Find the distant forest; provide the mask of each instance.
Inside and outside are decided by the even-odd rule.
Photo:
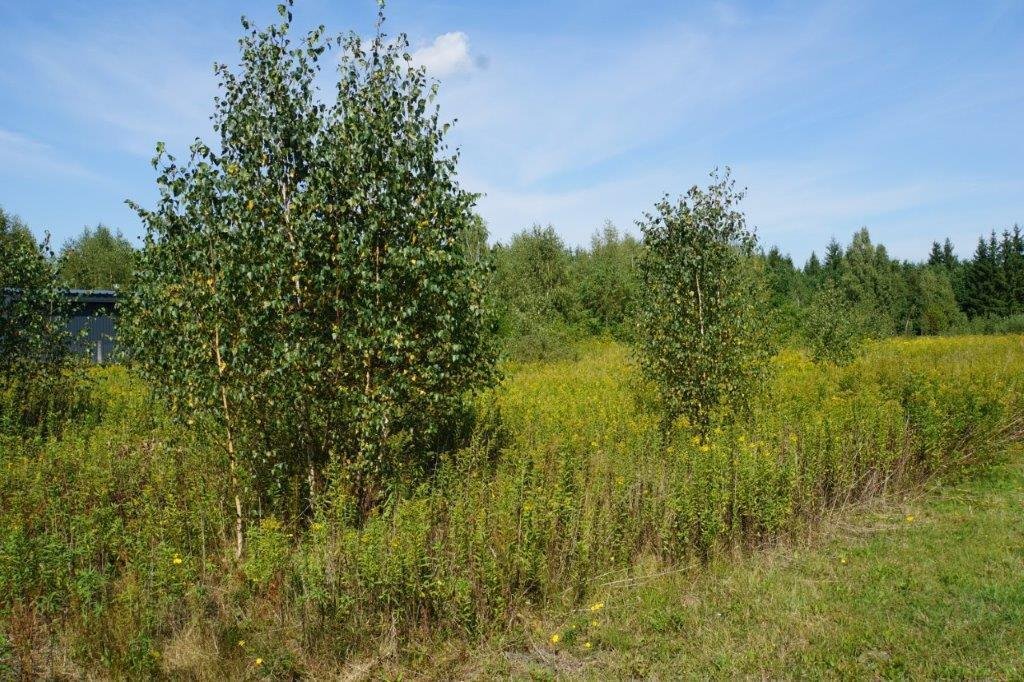
[[[847,246],[832,239],[820,258],[815,251],[801,267],[776,247],[760,251],[752,265],[760,270],[777,313],[778,333],[786,339],[799,338],[815,298],[826,290],[840,297],[866,337],[958,333],[988,333],[1024,331],[1024,232],[1018,225],[981,237],[970,258],[958,257],[949,239],[934,242],[925,262],[901,261],[890,257],[884,245],[873,243],[866,227],[856,232]],[[479,219],[466,240],[472,256],[492,263],[491,293],[496,315],[496,327],[512,357],[523,360],[547,358],[566,353],[572,341],[599,334],[629,341],[633,333],[634,308],[640,283],[636,265],[642,246],[640,241],[607,222],[586,247],[569,247],[551,226],[536,225],[513,236],[507,243],[490,245],[485,223]],[[71,288],[122,288],[130,286],[136,251],[131,242],[120,233],[100,224],[63,243],[50,257],[64,285]],[[5,234],[31,238],[31,231],[16,215],[0,211]],[[48,252],[48,243],[38,247]]]
[[[914,263],[891,258],[883,245],[873,243],[867,229],[859,229],[845,247],[833,239],[820,258],[815,252],[801,267],[776,247],[760,252],[753,265],[761,270],[773,304],[777,310],[778,332],[785,340],[800,337],[812,306],[823,291],[832,291],[841,298],[866,337],[955,333],[987,333],[1024,331],[1024,236],[1018,225],[980,239],[972,258],[958,258],[949,240],[934,243],[926,262]],[[493,288],[503,337],[508,337],[513,356],[527,360],[548,357],[567,347],[566,341],[585,336],[605,334],[628,340],[633,332],[634,305],[640,285],[636,265],[642,244],[635,237],[621,233],[609,222],[585,248],[569,248],[551,227],[535,226],[490,249],[495,269]]]

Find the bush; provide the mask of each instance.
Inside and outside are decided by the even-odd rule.
[[[768,300],[758,263],[753,257],[757,239],[746,227],[744,215],[734,208],[742,197],[727,174],[722,178],[712,173],[713,183],[705,191],[695,186],[674,205],[665,197],[640,225],[644,235],[640,269],[643,287],[638,319],[638,357],[645,376],[658,386],[664,407],[666,425],[683,415],[701,434],[706,433],[716,415],[745,412],[762,381],[773,347]]]
[[[803,334],[813,359],[818,362],[822,361],[842,365],[852,362],[856,357],[866,336],[864,319],[865,313],[855,308],[837,287],[827,281],[813,296],[803,321]]]
[[[622,340],[632,339],[635,331],[635,308],[639,293],[639,279],[637,265],[640,255],[640,243],[630,235],[621,235],[612,223],[607,222],[601,231],[594,235],[589,249],[580,250],[575,256],[571,276],[578,294],[579,307],[585,329],[590,335],[606,335]]]
[[[64,420],[81,406],[82,398],[80,375],[70,351],[67,322],[69,307],[65,292],[59,284],[47,242],[38,244],[28,228],[19,219],[0,210],[0,432],[10,434],[45,432],[58,429]]]
[[[963,323],[958,327],[948,330],[952,334],[1024,334],[1024,315],[1001,317],[996,316],[986,317],[979,317]]]

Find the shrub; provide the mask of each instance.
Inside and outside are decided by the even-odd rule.
[[[803,327],[803,334],[813,359],[843,365],[850,363],[856,358],[866,334],[863,321],[864,313],[856,309],[843,294],[841,290],[830,282],[826,282],[821,288],[816,291],[806,312]]]
[[[579,251],[575,257],[571,276],[579,293],[577,298],[587,331],[591,334],[603,334],[624,340],[631,339],[634,331],[635,307],[639,289],[637,266],[640,249],[640,243],[630,235],[621,235],[612,222],[607,222],[602,229],[592,237],[590,248]]]
[[[480,411],[502,415],[502,432],[496,435],[490,418],[479,421],[470,446],[446,456],[427,484],[374,510],[363,520],[320,512],[305,529],[270,521],[251,527],[243,563],[235,566],[221,505],[230,488],[223,450],[170,422],[144,385],[117,367],[96,370],[96,402],[105,408],[95,421],[72,425],[61,437],[18,443],[0,458],[0,628],[8,650],[36,657],[39,668],[14,671],[39,678],[62,655],[80,667],[66,677],[175,677],[236,680],[250,673],[258,656],[271,677],[326,676],[348,662],[387,651],[422,650],[445,636],[472,640],[532,622],[535,608],[572,611],[610,596],[608,582],[623,585],[647,570],[662,570],[802,532],[828,509],[885,492],[901,490],[934,476],[957,477],[1000,456],[1010,441],[1024,437],[1018,418],[1024,408],[1024,347],[1019,337],[964,337],[879,341],[848,366],[812,363],[799,352],[780,353],[767,391],[752,402],[752,420],[711,430],[703,440],[683,428],[664,434],[657,416],[634,398],[637,372],[627,348],[611,342],[578,346],[579,360],[524,366],[479,403]]]
[[[1004,317],[978,317],[966,322],[962,322],[960,326],[949,330],[950,334],[1024,334],[1024,314]]]
[[[571,278],[572,256],[553,228],[534,226],[515,235],[508,244],[495,246],[492,253],[495,270],[490,287],[499,321],[499,331],[509,355],[515,360],[526,361],[555,358],[567,351],[571,341],[579,335],[576,329],[578,305]]]
[[[914,301],[912,307],[917,319],[916,329],[919,333],[929,335],[942,333],[950,329],[961,327],[966,323],[966,317],[957,304],[951,279],[945,268],[937,267],[924,267],[917,272],[914,283]]]
[[[28,228],[19,219],[0,210],[0,431],[20,433],[24,429],[56,429],[62,421],[80,405],[82,396],[69,345],[67,321],[69,306],[65,293],[59,283],[48,248],[48,241],[38,244]]]
[[[659,387],[668,424],[683,415],[700,433],[707,433],[715,413],[744,411],[761,382],[773,351],[767,296],[753,257],[757,239],[746,227],[744,216],[733,207],[742,197],[727,174],[720,179],[715,172],[712,183],[705,191],[695,186],[674,205],[665,197],[641,223],[645,247],[640,262],[643,295],[638,318],[638,357],[645,375]]]
[[[181,164],[158,148],[160,202],[153,211],[136,207],[148,230],[136,287],[128,305],[124,337],[139,368],[179,414],[215,428],[231,457],[233,472],[244,464],[263,504],[295,516],[307,507],[328,467],[341,496],[350,495],[362,512],[431,469],[467,394],[489,383],[494,371],[481,292],[485,265],[467,254],[466,232],[477,226],[471,210],[475,197],[457,186],[456,157],[444,155],[447,124],[441,124],[424,69],[411,66],[404,36],[391,43],[380,30],[368,45],[354,33],[342,40],[335,104],[320,103],[315,80],[329,44],[321,26],[294,47],[289,38],[291,10],[281,5],[282,23],[260,31],[245,20],[240,71],[217,66],[221,89],[213,118],[220,144],[194,143],[189,160]],[[236,532],[240,552],[242,504],[238,501]]]

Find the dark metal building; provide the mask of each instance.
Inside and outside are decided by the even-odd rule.
[[[117,292],[110,290],[93,290],[71,289],[66,294],[71,304],[71,312],[68,323],[72,349],[76,352],[89,355],[94,362],[101,363],[113,360],[116,352],[116,313]]]

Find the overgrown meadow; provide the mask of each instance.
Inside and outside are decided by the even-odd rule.
[[[1024,238],[1019,227],[984,241],[970,263],[936,244],[927,265],[896,262],[861,229],[846,250],[835,243],[801,270],[775,249],[765,253],[740,207],[744,194],[726,169],[674,199],[668,194],[637,221],[640,239],[606,228],[589,249],[568,249],[552,228],[535,228],[491,247],[472,192],[463,188],[437,102],[438,83],[413,61],[406,37],[388,38],[381,2],[374,35],[329,36],[322,26],[295,40],[290,1],[278,6],[279,22],[261,29],[243,17],[237,68],[218,64],[211,143],[197,139],[180,158],[157,144],[155,206],[131,203],[147,232],[141,251],[99,228],[55,257],[21,221],[0,211],[0,676],[63,678],[295,679],[426,671],[436,650],[471,659],[475,647],[496,647],[511,655],[530,646],[586,660],[619,588],[643,576],[701,565],[721,555],[802,536],[834,508],[986,467],[1024,434],[1024,337],[1017,335],[1024,310]],[[76,300],[67,283],[109,287],[120,281],[116,364],[96,368],[75,355],[68,322]],[[533,625],[556,617],[565,625],[539,637]],[[924,337],[967,328],[992,336]],[[335,71],[334,92],[321,93],[325,67]]]
[[[289,525],[270,515],[248,528],[244,558],[236,563],[225,453],[171,423],[146,386],[119,367],[96,369],[90,375],[81,413],[61,433],[33,439],[5,438],[0,483],[0,588],[5,674],[138,676],[158,673],[199,677],[318,675],[364,660],[396,660],[428,641],[475,642],[522,633],[531,613],[548,610],[581,614],[548,644],[587,656],[582,643],[588,629],[600,627],[607,587],[642,570],[704,561],[725,549],[756,546],[800,533],[830,508],[939,476],[954,477],[991,462],[1024,427],[1024,339],[1008,336],[883,341],[847,367],[812,363],[802,352],[784,351],[773,361],[778,372],[746,420],[699,440],[684,425],[662,436],[653,391],[640,380],[625,347],[610,341],[579,345],[572,360],[505,367],[505,381],[478,399],[472,444],[451,454],[420,490],[382,505],[365,520],[320,515],[306,526]]]

